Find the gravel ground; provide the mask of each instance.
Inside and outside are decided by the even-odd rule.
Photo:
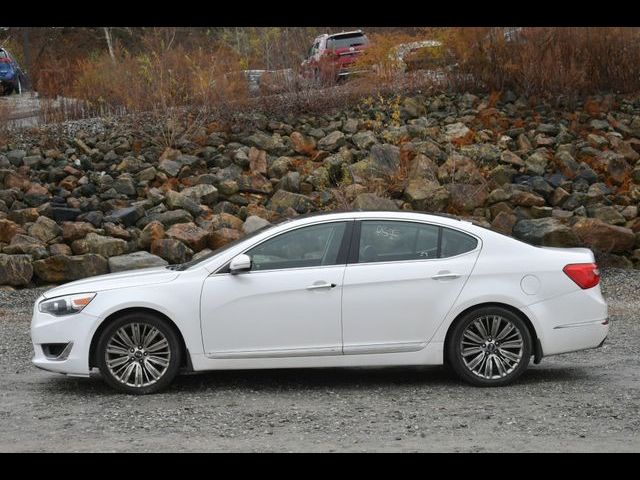
[[[440,367],[365,369],[334,369],[216,372],[179,377],[168,392],[139,398],[113,392],[97,379],[75,379],[37,370],[30,363],[29,320],[33,301],[44,289],[0,292],[0,451],[479,451],[640,451],[640,271],[610,269],[603,272],[603,290],[610,307],[612,327],[609,338],[602,349],[545,358],[540,365],[532,366],[515,385],[496,389],[481,389],[465,386]]]

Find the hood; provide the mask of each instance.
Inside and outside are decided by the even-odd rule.
[[[162,267],[152,267],[143,269],[126,271],[91,277],[64,284],[47,291],[42,295],[46,298],[50,298],[65,295],[88,292],[97,292],[122,288],[127,288],[145,285],[151,285],[169,282],[176,278],[181,273]]]

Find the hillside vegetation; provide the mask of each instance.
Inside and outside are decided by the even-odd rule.
[[[636,95],[591,95],[565,103],[562,98],[553,102],[508,91],[493,94],[421,93],[369,96],[326,113],[264,114],[256,110],[225,121],[209,115],[139,115],[69,122],[30,131],[8,132],[0,141],[0,284],[18,286],[60,282],[124,269],[183,262],[277,219],[314,211],[340,209],[396,209],[447,213],[467,217],[482,225],[535,244],[557,246],[586,246],[593,249],[603,265],[640,267],[640,98]]]

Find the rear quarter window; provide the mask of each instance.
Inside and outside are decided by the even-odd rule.
[[[443,227],[442,232],[441,249],[440,258],[450,257],[466,253],[475,249],[478,243],[477,239],[467,234],[458,231]]]

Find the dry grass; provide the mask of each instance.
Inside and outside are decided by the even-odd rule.
[[[541,94],[584,94],[605,91],[634,92],[640,89],[640,66],[637,61],[640,56],[640,29],[616,27],[526,27],[505,38],[505,28],[478,28],[443,29],[442,37],[457,60],[457,68],[450,73],[451,84],[456,90],[495,91],[513,90],[524,95]]]
[[[40,57],[34,72],[35,87],[45,100],[42,117],[47,121],[93,116],[105,116],[144,112],[151,113],[156,120],[167,125],[186,122],[175,120],[187,110],[199,117],[215,117],[227,123],[243,112],[262,112],[269,115],[321,114],[341,109],[355,108],[368,98],[381,97],[398,100],[416,91],[427,93],[444,90],[492,93],[490,108],[507,88],[525,96],[582,95],[607,91],[633,92],[640,90],[640,28],[521,28],[510,42],[504,37],[504,28],[448,28],[380,30],[369,34],[371,46],[358,61],[357,68],[368,71],[343,84],[321,88],[298,77],[299,60],[320,28],[300,28],[238,29],[228,28],[217,38],[198,37],[196,42],[175,42],[167,29],[151,29],[137,38],[135,47],[115,43],[115,62],[104,49],[82,53],[77,47],[73,55],[47,55]],[[289,74],[270,74],[259,96],[251,97],[243,68],[281,68],[292,67]],[[401,63],[393,53],[396,46],[426,39],[441,40],[442,46],[419,49]],[[399,109],[382,113],[386,124],[398,123]],[[166,144],[176,143],[175,130],[166,126],[162,142]],[[406,71],[411,65],[429,69],[429,75],[423,71]],[[603,107],[588,102],[584,108],[589,112]],[[55,101],[58,96],[75,99],[70,101]],[[486,117],[487,129],[496,119]],[[193,122],[199,128],[202,122]]]

